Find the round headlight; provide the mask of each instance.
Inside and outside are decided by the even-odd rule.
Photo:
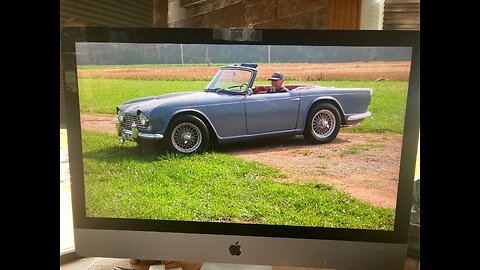
[[[125,118],[125,114],[121,111],[119,109],[118,114],[118,119],[120,123],[124,123],[123,122]]]
[[[145,126],[149,125],[148,124],[148,118],[142,113],[140,113],[139,116],[139,121],[140,125]]]

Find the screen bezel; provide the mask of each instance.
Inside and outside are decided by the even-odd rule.
[[[72,209],[75,229],[90,229],[188,233],[214,235],[258,236],[262,237],[337,240],[407,244],[411,202],[419,133],[420,54],[419,31],[309,30],[251,29],[234,29],[126,28],[94,27],[64,28],[61,37],[62,61],[64,72],[66,113],[72,196]],[[394,231],[384,231],[357,229],[248,224],[181,221],[148,220],[86,217],[83,181],[83,169],[80,118],[76,69],[75,42],[162,43],[208,44],[293,45],[342,46],[373,46],[412,47],[412,55],[401,157],[399,180],[394,227]]]

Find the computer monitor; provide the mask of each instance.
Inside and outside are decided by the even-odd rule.
[[[61,40],[74,226],[75,249],[80,256],[192,261],[244,264],[314,267],[342,269],[402,269],[406,255],[410,212],[419,134],[420,51],[418,31],[361,31],[250,29],[86,28],[64,28]],[[288,90],[278,93],[270,93],[282,80]]]

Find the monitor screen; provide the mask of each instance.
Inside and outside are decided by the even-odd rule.
[[[419,41],[417,31],[336,31],[302,30],[107,28],[66,28],[62,34],[62,62],[64,66],[65,94],[76,252],[85,256],[181,260],[212,262],[342,268],[362,266],[370,269],[401,268],[405,258],[410,209],[419,131]]]

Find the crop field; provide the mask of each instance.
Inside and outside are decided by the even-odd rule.
[[[392,62],[364,62],[342,63],[323,63],[309,64],[305,63],[285,64],[259,64],[258,69],[258,74],[256,80],[266,80],[273,72],[278,71],[286,74],[286,82],[293,80],[309,81],[324,80],[380,80],[403,81],[408,80],[410,69],[410,61],[394,61]],[[209,80],[215,75],[219,68],[218,64],[210,66],[193,65],[189,66],[173,65],[137,65],[135,66],[109,66],[106,68],[83,66],[78,70],[78,78],[100,78],[121,79],[125,78],[132,79],[165,80]]]

